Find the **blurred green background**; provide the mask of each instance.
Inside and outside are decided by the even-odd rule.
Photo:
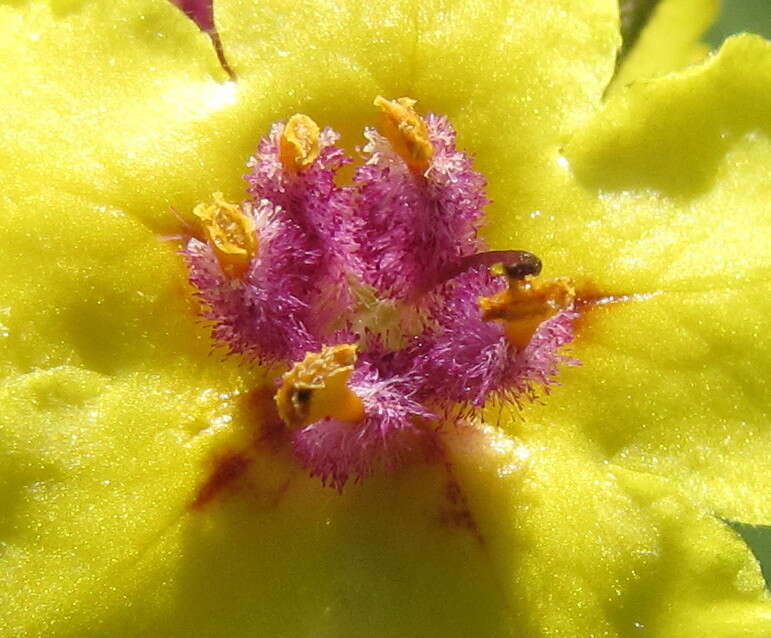
[[[722,0],[722,7],[720,15],[714,26],[709,30],[704,39],[716,48],[727,37],[733,34],[746,31],[760,34],[771,40],[771,0]],[[771,590],[771,527],[751,526],[731,523],[732,527],[738,531],[749,545],[761,564],[767,585]],[[765,467],[765,471],[771,471],[771,469]]]
[[[757,33],[771,39],[771,0],[722,0],[722,9],[718,20],[706,35],[705,40],[714,46],[718,46],[725,38],[733,34],[745,31]]]

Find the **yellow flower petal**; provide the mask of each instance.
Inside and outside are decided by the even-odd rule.
[[[51,3],[35,1],[0,5],[0,57],[4,66],[0,81],[0,107],[8,124],[0,129],[0,166],[15,178],[4,183],[4,194],[13,196],[39,186],[51,186],[53,191],[75,193],[97,203],[118,208],[157,227],[171,228],[170,205],[183,212],[209,197],[213,190],[240,191],[244,161],[254,144],[258,133],[239,128],[238,89],[219,67],[208,38],[172,4],[156,0],[125,0]]]
[[[11,635],[46,633],[56,635],[323,635],[346,636],[440,635],[529,636],[541,633],[569,636],[624,635],[643,627],[661,636],[731,636],[736,623],[761,633],[769,621],[759,571],[743,543],[722,523],[696,512],[668,482],[600,464],[579,433],[565,435],[571,429],[533,426],[517,441],[493,433],[462,432],[449,442],[451,464],[416,465],[401,474],[375,478],[338,495],[270,453],[256,457],[248,479],[198,510],[189,509],[206,433],[191,437],[190,426],[216,415],[217,399],[193,396],[189,383],[156,391],[145,376],[109,378],[70,367],[30,374],[2,390],[5,423],[26,413],[25,424],[5,444],[13,471],[3,493],[11,496],[11,518],[6,522],[1,628]],[[699,616],[698,630],[687,625],[690,616]],[[39,406],[29,415],[30,401]]]
[[[720,290],[662,294],[644,301],[624,303],[595,310],[582,323],[574,353],[584,363],[581,368],[563,371],[562,384],[550,397],[545,407],[526,411],[524,419],[543,418],[558,424],[568,417],[578,419],[605,457],[618,464],[679,480],[695,501],[729,519],[760,523],[771,521],[771,476],[763,468],[768,466],[770,427],[766,409],[771,399],[766,379],[771,359],[771,343],[767,328],[771,287],[767,283]]]
[[[596,636],[627,636],[641,630],[662,637],[732,636],[737,626],[762,634],[770,629],[769,608],[758,569],[742,542],[722,523],[700,512],[668,481],[598,462],[598,455],[567,417],[557,427],[552,423],[529,422],[516,440],[485,441],[481,450],[465,438],[455,442],[460,482],[469,490],[469,500],[497,566],[501,588],[509,595],[517,622],[515,635]],[[689,625],[695,616],[700,622]]]
[[[502,165],[489,177],[497,204],[487,233],[495,247],[525,247],[542,258],[546,274],[583,278],[610,293],[657,291],[663,278],[669,289],[684,290],[707,275],[725,272],[730,255],[733,276],[760,278],[769,260],[757,228],[767,227],[768,144],[769,112],[767,87],[771,81],[771,45],[755,35],[729,39],[719,54],[703,65],[673,75],[632,86],[609,101],[586,126],[579,130],[565,150],[554,148],[550,162],[533,168],[532,182],[525,191],[507,179]],[[674,258],[678,267],[669,267]]]
[[[771,122],[770,99],[766,90],[771,77],[771,44],[758,36],[744,35],[728,39],[719,53],[704,64],[673,75],[633,86],[609,102],[590,124],[571,140],[568,153],[572,166],[580,180],[587,186],[604,191],[652,189],[672,199],[692,197],[713,185],[717,163],[742,138],[757,138],[767,135]]]
[[[4,376],[64,365],[77,365],[106,375],[137,367],[160,368],[185,357],[204,360],[212,347],[207,332],[191,320],[195,310],[184,280],[185,274],[172,241],[164,241],[119,209],[90,203],[82,197],[42,188],[40,192],[0,202],[0,234],[2,245],[0,264],[0,375]]]
[[[600,193],[597,203],[573,214],[584,216],[584,223],[560,227],[557,242],[567,246],[552,257],[560,272],[574,275],[568,262],[570,255],[581,255],[577,267],[600,292],[639,295],[636,299],[593,310],[581,325],[575,351],[584,367],[565,371],[562,386],[550,398],[540,418],[579,417],[606,457],[634,468],[679,478],[696,500],[730,518],[759,523],[771,521],[771,478],[768,472],[748,469],[767,466],[771,434],[767,411],[769,397],[766,379],[771,361],[771,343],[768,336],[771,224],[769,219],[771,147],[771,110],[766,89],[771,81],[771,45],[755,37],[730,40],[720,54],[703,67],[636,86],[615,98],[571,144],[571,163],[584,187]],[[574,206],[586,201],[577,195]]]
[[[362,142],[361,127],[374,124],[371,102],[375,95],[398,96],[407,95],[418,100],[419,109],[448,115],[460,131],[461,146],[473,149],[482,172],[495,171],[495,178],[505,175],[507,184],[525,188],[534,175],[533,165],[544,161],[595,108],[612,73],[618,37],[616,0],[587,3],[581,0],[528,1],[482,0],[458,3],[444,0],[359,2],[307,1],[303,2],[220,0],[215,5],[217,23],[229,58],[238,75],[244,100],[260,99],[259,108],[252,109],[258,130],[265,130],[270,122],[299,110],[343,133],[343,143],[351,147]]]
[[[122,603],[119,598],[126,592],[123,574],[144,555],[183,512],[201,471],[203,445],[225,421],[232,408],[224,394],[238,388],[232,382],[219,384],[213,369],[188,361],[174,369],[167,367],[161,374],[151,370],[103,374],[68,365],[33,371],[5,382],[0,389],[3,410],[0,419],[0,501],[3,506],[0,562],[5,575],[0,590],[3,608],[0,614],[0,633],[7,635],[64,635],[68,626],[80,626],[79,636],[98,631],[101,614]],[[132,635],[126,630],[116,635]]]
[[[608,94],[626,86],[633,82],[648,79],[675,70],[697,61],[701,55],[702,50],[698,43],[700,37],[716,18],[719,6],[718,0],[665,0],[658,4],[635,44],[625,58],[611,84]]]

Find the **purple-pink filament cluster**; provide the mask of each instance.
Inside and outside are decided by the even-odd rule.
[[[339,170],[353,161],[337,143],[339,136],[329,128],[320,132],[320,155],[303,171],[286,170],[280,158],[280,139],[285,123],[276,123],[248,163],[248,199],[241,208],[254,218],[259,247],[243,277],[235,278],[223,271],[210,242],[190,237],[183,251],[206,320],[211,323],[214,340],[256,364],[292,364],[330,344],[358,344],[358,362],[347,384],[364,403],[365,417],[354,423],[325,418],[293,432],[294,453],[302,464],[325,483],[341,489],[349,479],[361,480],[379,467],[392,467],[421,447],[439,427],[470,417],[491,400],[519,404],[553,383],[559,364],[573,362],[558,350],[572,339],[573,310],[564,310],[542,323],[527,346],[519,349],[508,342],[502,323],[483,319],[477,300],[506,288],[506,278],[493,276],[478,254],[486,248],[479,232],[486,200],[484,177],[473,169],[470,155],[456,149],[456,133],[446,118],[430,114],[424,118],[435,153],[423,173],[410,169],[383,135],[367,128],[362,163],[347,186],[335,181]]]

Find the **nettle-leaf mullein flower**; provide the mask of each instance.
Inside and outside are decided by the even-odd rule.
[[[771,633],[771,611],[757,562],[725,521],[771,522],[768,419],[771,46],[759,37],[739,35],[709,57],[696,40],[710,18],[711,2],[661,2],[618,65],[620,22],[615,0],[306,2],[219,0],[202,30],[166,0],[29,2],[0,5],[3,34],[0,253],[0,504],[0,634],[12,636],[763,636]]]
[[[552,384],[559,364],[568,360],[558,349],[572,340],[575,292],[567,280],[537,281],[542,266],[536,256],[522,251],[483,252],[478,230],[486,202],[483,177],[472,169],[470,157],[455,148],[456,133],[444,117],[418,115],[411,99],[387,100],[378,96],[374,103],[383,110],[382,135],[373,129],[365,131],[364,164],[354,172],[351,186],[336,185],[337,170],[351,161],[336,143],[340,136],[300,113],[275,126],[249,161],[248,190],[252,198],[240,205],[228,203],[216,192],[212,204],[199,204],[192,213],[202,222],[204,237],[187,239],[183,252],[206,319],[213,325],[213,335],[232,353],[243,354],[254,362],[291,368],[264,395],[275,401],[277,429],[294,428],[293,447],[298,460],[314,475],[341,490],[350,477],[360,481],[378,467],[394,467],[418,447],[430,453],[439,443],[435,433],[442,425],[457,425],[492,401],[517,404],[538,397],[537,386]]]

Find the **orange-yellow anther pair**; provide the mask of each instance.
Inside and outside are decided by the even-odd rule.
[[[381,109],[382,115],[379,130],[389,141],[394,149],[402,158],[411,170],[422,173],[427,169],[434,153],[425,121],[414,109],[415,100],[404,97],[391,101],[379,96],[374,101],[375,106]],[[320,152],[320,128],[308,115],[295,114],[287,122],[279,140],[279,153],[282,165],[290,172],[300,172],[308,168],[317,158]]]
[[[389,140],[393,148],[405,162],[411,170],[421,174],[426,171],[434,154],[434,149],[429,137],[428,129],[424,120],[414,109],[415,100],[408,98],[399,98],[395,100],[387,100],[379,95],[374,101],[375,106],[381,109],[382,117],[379,129],[380,133]]]
[[[213,193],[213,204],[198,204],[192,212],[198,219],[208,240],[213,247],[220,265],[227,274],[234,277],[241,277],[246,271],[251,260],[257,254],[258,246],[255,223],[249,211],[226,201],[221,192]]]
[[[343,421],[359,421],[364,415],[364,408],[360,398],[347,386],[347,382],[354,368],[357,354],[357,345],[347,345],[326,346],[320,352],[308,353],[302,361],[297,363],[283,376],[282,383],[276,395],[276,402],[279,414],[288,427],[301,428],[327,417],[331,417]]]
[[[320,152],[320,129],[314,120],[304,114],[294,114],[287,122],[279,139],[279,155],[283,167],[290,172],[300,172],[308,168],[317,158]]]
[[[521,278],[509,277],[508,288],[494,295],[480,298],[479,303],[484,319],[490,321],[500,321],[504,324],[506,335],[510,343],[520,350],[527,346],[539,326],[546,320],[571,306],[575,298],[575,289],[569,280],[562,278],[541,282],[531,276]],[[499,275],[505,272],[494,272]]]

